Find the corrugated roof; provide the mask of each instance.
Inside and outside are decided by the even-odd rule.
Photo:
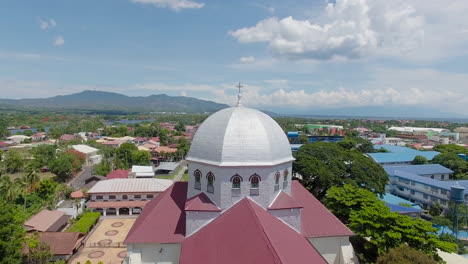
[[[398,205],[387,203],[386,202],[386,206],[392,211],[390,212],[398,212],[402,214],[411,213],[417,213],[424,212],[424,210],[418,209],[411,207],[409,207]]]
[[[90,208],[124,208],[135,207],[139,207],[143,208],[149,201],[98,201],[96,202],[89,202],[87,206]]]
[[[51,231],[58,231],[62,226],[66,224],[66,223],[70,217],[63,212],[59,211],[52,211],[44,209],[38,213],[34,215],[30,218],[24,223],[28,230],[34,230],[42,232]]]
[[[217,211],[221,211],[210,199],[204,192],[201,193],[192,197],[186,201],[185,206],[185,211]]]
[[[351,236],[355,234],[337,218],[307,190],[297,181],[292,181],[291,190],[292,197],[301,204],[303,205],[301,216],[301,233],[307,237],[321,237],[344,236]]]
[[[82,144],[78,144],[80,145],[72,145],[72,148],[80,152],[87,154],[91,153],[98,152],[98,149]]]
[[[183,241],[181,251],[180,264],[220,264],[234,264],[243,263],[248,264],[267,263],[271,264],[290,263],[300,264],[304,263],[327,263],[307,239],[292,229],[280,220],[270,214],[264,209],[248,198],[244,198],[200,230]]]
[[[97,193],[121,193],[158,192],[162,192],[164,191],[173,184],[172,180],[149,178],[140,179],[138,178],[129,178],[125,179],[117,179],[103,180],[96,183],[88,192],[88,194]]]
[[[422,156],[429,160],[431,160],[437,155],[441,153],[434,151],[417,151],[415,152],[408,152],[390,153],[392,152],[384,153],[369,153],[367,154],[377,162],[379,163],[400,162],[409,162],[413,161],[416,156]]]
[[[134,244],[149,243],[176,243],[180,242],[184,239],[186,228],[186,221],[184,209],[186,200],[187,188],[188,182],[175,182],[171,187],[151,201],[146,205],[141,215],[139,216],[130,230],[125,240],[125,244],[136,243]]]
[[[128,178],[128,173],[129,175],[130,170],[124,170],[118,169],[113,171],[107,175],[107,179],[114,179],[119,178],[121,179]]]
[[[393,177],[396,177],[405,179],[424,184],[431,186],[440,188],[445,190],[450,191],[452,186],[456,185],[457,183],[462,186],[465,187],[465,194],[468,194],[468,180],[446,181],[441,181],[422,176],[415,174],[396,170],[394,173]]]
[[[393,195],[389,193],[385,193],[385,195],[381,198],[379,199],[386,203],[391,204],[398,205],[401,203],[405,203],[410,204],[413,208],[417,209],[421,209],[420,205],[417,204],[410,201],[397,196]]]
[[[155,170],[163,170],[172,171],[176,169],[178,167],[179,163],[177,162],[161,162],[158,167],[155,168]]]
[[[421,165],[407,165],[383,166],[384,169],[389,175],[393,175],[395,170],[397,170],[416,174],[420,175],[437,174],[449,174],[453,173],[453,171],[439,164],[423,164]]]
[[[268,209],[271,210],[294,209],[295,208],[303,208],[303,206],[297,202],[297,201],[287,194],[285,192],[281,191],[280,193],[272,204]]]

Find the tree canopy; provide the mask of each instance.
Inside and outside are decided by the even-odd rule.
[[[403,264],[437,264],[438,262],[433,259],[429,256],[420,251],[414,249],[404,244],[396,248],[392,248],[386,253],[378,257],[377,264],[396,264],[394,263]]]
[[[447,153],[443,153],[439,154],[432,159],[432,163],[437,164],[439,164],[450,169],[454,171],[453,178],[456,179],[461,179],[468,176],[468,162],[466,161],[465,161],[456,154],[452,152],[445,152]]]
[[[13,205],[7,203],[0,199],[0,264],[13,264],[22,262],[22,257],[21,250],[23,246],[24,236],[24,230],[23,226],[22,219],[17,216],[17,208]]]
[[[454,243],[442,241],[437,237],[435,229],[430,222],[417,218],[413,219],[407,216],[391,211],[375,194],[367,190],[347,184],[342,187],[332,187],[328,192],[325,202],[327,207],[340,219],[347,224],[353,232],[357,235],[356,239],[364,249],[364,254],[368,261],[373,261],[378,256],[383,254],[389,250],[404,244],[430,255],[435,259],[437,258],[436,251],[438,249],[449,252],[455,252],[457,247]]]
[[[412,162],[413,165],[428,164],[429,162],[424,156],[418,155],[416,156],[415,157]]]
[[[367,189],[382,195],[385,191],[385,185],[388,181],[388,175],[383,168],[372,160],[356,150],[348,150],[334,143],[322,142],[316,142],[304,145],[296,152],[295,156],[296,160],[293,164],[293,170],[302,176],[301,183],[319,199],[323,198],[328,189],[333,186],[342,186],[347,183]]]

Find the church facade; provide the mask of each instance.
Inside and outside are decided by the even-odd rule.
[[[130,231],[125,241],[127,245],[127,257],[124,263],[132,264],[167,263],[196,264],[233,263],[358,263],[348,238],[354,234],[331,213],[297,181],[292,181],[292,165],[293,159],[287,138],[280,126],[272,119],[262,112],[239,105],[216,112],[205,120],[196,133],[189,153],[187,157],[189,178],[189,182],[177,182],[158,197],[148,203]]]

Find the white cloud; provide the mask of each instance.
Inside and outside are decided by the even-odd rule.
[[[313,19],[298,20],[291,16],[281,19],[274,17],[259,21],[255,26],[238,29],[228,33],[242,43],[263,42],[267,44],[272,53],[277,56],[290,59],[304,59],[327,60],[339,57],[350,59],[374,55],[405,57],[412,57],[421,59],[434,58],[441,56],[446,56],[450,49],[456,47],[461,50],[460,44],[468,42],[468,37],[460,38],[449,34],[458,28],[466,28],[468,24],[465,18],[468,7],[468,3],[464,0],[453,0],[449,2],[413,0],[337,0],[335,4],[327,4],[321,16]]]
[[[54,40],[54,46],[60,46],[64,45],[65,41],[63,37],[60,35],[59,35],[55,37]]]
[[[203,7],[205,3],[201,3],[188,0],[130,0],[135,3],[148,4],[152,4],[158,7],[164,8],[168,8],[172,9],[176,11],[179,11],[183,9],[198,9]]]
[[[251,63],[255,62],[255,57],[251,56],[247,56],[249,57],[242,57],[238,60],[242,63]]]
[[[56,25],[56,21],[53,19],[43,19],[39,18],[39,26],[41,30],[46,30],[50,28],[54,28]]]

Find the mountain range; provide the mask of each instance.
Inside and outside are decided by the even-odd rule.
[[[178,96],[170,96],[163,94],[133,97],[111,92],[95,91],[87,90],[82,92],[73,94],[56,96],[48,98],[28,99],[0,99],[0,106],[7,109],[10,108],[35,109],[67,110],[106,111],[110,112],[115,111],[124,113],[133,112],[178,112],[193,113],[214,112],[230,106],[225,104],[221,104],[210,101],[202,100],[190,97]]]

